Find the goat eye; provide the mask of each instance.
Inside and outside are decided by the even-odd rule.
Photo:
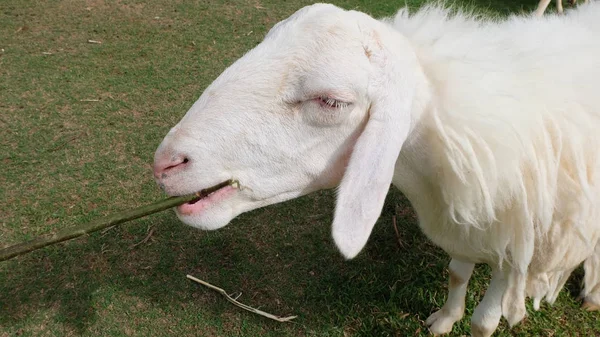
[[[321,96],[317,98],[317,99],[320,105],[325,108],[333,108],[342,109],[350,105],[350,103],[334,99],[330,97],[325,96]]]

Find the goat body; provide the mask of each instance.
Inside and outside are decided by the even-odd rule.
[[[600,228],[599,186],[600,170],[600,96],[596,93],[600,76],[600,44],[597,37],[600,33],[600,6],[589,6],[564,17],[548,17],[540,20],[516,17],[497,23],[480,22],[461,15],[450,17],[445,9],[429,8],[410,16],[401,11],[390,23],[413,42],[424,70],[428,74],[434,98],[401,151],[393,182],[408,197],[418,213],[422,230],[430,239],[463,264],[455,268],[454,276],[462,281],[450,285],[450,293],[469,278],[472,263],[484,262],[493,266],[495,278],[504,278],[509,291],[495,293],[497,297],[484,299],[484,303],[502,303],[502,311],[512,325],[518,323],[525,313],[524,294],[532,296],[537,310],[542,297],[552,304],[571,272],[587,258],[586,277],[590,277],[582,294],[584,298],[597,289],[586,301],[588,308],[598,308],[600,270],[598,265]],[[450,300],[437,316],[454,316],[443,322],[435,317],[429,321],[435,333],[449,332],[449,320],[460,319],[464,302]],[[477,317],[500,312],[491,305],[475,312]],[[496,325],[480,324],[484,335],[488,335]]]

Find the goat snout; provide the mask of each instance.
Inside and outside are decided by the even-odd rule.
[[[158,154],[155,158],[153,167],[154,177],[159,180],[166,178],[168,174],[171,174],[180,171],[189,165],[190,161],[189,157],[185,155],[181,154],[174,155],[168,154],[164,154],[162,155]]]

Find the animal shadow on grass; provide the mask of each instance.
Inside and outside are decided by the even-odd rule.
[[[215,232],[204,232],[182,225],[171,212],[167,212],[67,243],[47,248],[12,260],[0,276],[0,305],[3,313],[0,317],[0,325],[10,327],[41,310],[50,309],[55,310],[57,319],[76,332],[84,332],[95,320],[104,318],[102,301],[96,298],[99,288],[111,302],[118,302],[119,296],[110,296],[110,288],[116,293],[134,297],[155,307],[178,305],[197,305],[199,292],[203,298],[208,290],[186,279],[185,275],[189,273],[232,292],[241,292],[245,294],[241,299],[282,315],[297,314],[306,326],[318,329],[318,324],[336,324],[361,314],[390,310],[428,315],[432,305],[423,294],[440,289],[445,280],[443,272],[448,259],[419,233],[414,214],[399,192],[390,193],[380,220],[365,251],[355,260],[345,262],[329,239],[333,205],[333,193],[326,191],[286,203],[265,208],[240,216],[227,227]],[[212,304],[197,307],[206,315],[219,316],[219,311],[229,307],[213,305],[221,300],[215,294]],[[397,218],[399,237],[395,235],[391,220],[399,203],[401,211]],[[145,237],[149,226],[155,230],[148,242],[131,247]],[[323,322],[323,312],[331,313]]]
[[[83,333],[99,319],[102,325],[119,325],[115,318],[133,310],[132,317],[147,316],[145,310],[159,308],[168,313],[186,308],[193,312],[192,320],[183,324],[217,324],[224,315],[239,315],[263,329],[297,329],[298,325],[282,325],[236,309],[217,294],[186,279],[185,275],[190,274],[220,287],[231,293],[243,293],[240,301],[274,314],[299,316],[300,329],[315,331],[339,326],[353,335],[414,335],[416,331],[426,332],[423,321],[433,310],[442,306],[446,296],[448,257],[420,233],[414,212],[402,194],[392,189],[388,195],[382,214],[364,251],[354,260],[344,261],[329,238],[334,201],[332,191],[317,193],[289,202],[260,209],[239,217],[225,228],[208,233],[182,225],[170,211],[63,244],[50,247],[10,261],[0,273],[0,325],[10,329],[21,325],[22,320],[50,309],[55,316],[51,319],[76,333]],[[470,283],[467,305],[467,315],[481,297],[489,280],[489,269],[484,267],[478,269]],[[581,276],[579,271],[566,285],[571,295],[575,296]],[[456,330],[468,333],[468,318],[457,323]],[[148,242],[133,246],[148,236],[149,228],[154,228]],[[134,299],[133,303],[122,300],[123,295]],[[107,307],[115,307],[117,314],[107,312]],[[394,218],[398,232],[393,229]]]

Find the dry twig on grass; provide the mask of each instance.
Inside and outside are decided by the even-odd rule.
[[[53,152],[61,149],[67,145],[69,143],[85,135],[85,132],[82,132],[75,135],[74,135],[55,146],[47,151],[48,152]]]
[[[393,225],[398,244],[401,247],[399,248],[404,248],[404,245],[401,239],[398,228],[397,229],[396,216],[395,214],[392,218]]]
[[[209,283],[196,278],[190,275],[186,275],[187,278],[196,282],[212,289],[218,292],[226,298],[230,302],[239,307],[243,309],[251,312],[274,320],[280,322],[287,322],[292,320],[298,316],[280,317],[260,310],[249,306],[239,302],[235,299],[229,295],[228,295],[226,291]]]
[[[153,226],[148,228],[146,237],[144,239],[137,243],[130,246],[129,248],[132,249],[142,244],[144,244],[148,242],[153,234],[155,230],[155,229]]]

